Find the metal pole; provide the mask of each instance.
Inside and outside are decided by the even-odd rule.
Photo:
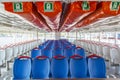
[[[91,40],[91,31],[90,33],[90,42]]]
[[[76,29],[76,42],[78,40],[77,31]]]
[[[69,32],[67,32],[67,38],[69,42]]]
[[[101,32],[99,32],[99,42],[101,42]]]
[[[80,39],[81,41],[81,32],[79,32]]]
[[[107,38],[107,43],[108,41],[108,35],[106,31],[105,33]]]
[[[37,47],[39,45],[38,38],[38,29],[37,32]]]
[[[115,39],[114,44],[117,44],[117,31],[115,31],[114,35],[115,33]]]
[[[51,31],[50,36],[51,34],[51,39],[53,39],[52,35],[53,35]]]
[[[88,37],[89,32],[88,34],[87,32],[87,40],[89,40],[89,35]]]
[[[78,32],[78,37],[80,41],[80,32]]]
[[[78,36],[78,31],[76,29],[76,39],[75,43],[77,46]]]
[[[61,39],[61,32],[59,32],[59,39]]]
[[[46,33],[44,33],[44,41],[46,41]]]
[[[55,39],[58,40],[60,39],[60,32],[55,32]]]
[[[84,35],[84,39],[85,41],[86,37],[85,33],[83,33]]]

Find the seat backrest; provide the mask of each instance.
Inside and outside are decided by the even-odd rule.
[[[110,54],[110,47],[108,45],[104,45],[106,46],[103,46],[103,57],[108,60],[110,60],[111,59]]]
[[[5,55],[6,57],[5,53],[5,49],[0,49],[0,65],[2,65],[4,60],[5,60]]]
[[[14,57],[17,57],[18,53],[18,45],[15,45],[13,48]]]
[[[19,44],[18,48],[19,54],[22,54],[23,47],[22,44]]]
[[[54,56],[51,62],[51,70],[52,78],[68,78],[68,63],[67,59],[63,56]]]
[[[62,55],[63,55],[63,49],[58,47],[56,48],[54,48],[53,51],[53,56]]]
[[[36,58],[36,57],[41,55],[41,49],[37,48],[33,48],[35,49],[32,49],[31,54],[31,58]]]
[[[46,48],[45,48],[41,50],[41,54],[42,56],[46,56],[51,59],[52,57],[52,49]]]
[[[73,55],[72,57],[71,55],[70,64],[70,70],[71,78],[87,78],[87,64],[86,59],[79,55]]]
[[[75,54],[79,54],[81,56],[85,58],[86,57],[85,52],[85,50],[83,48],[79,47],[78,46],[75,50]]]
[[[45,45],[39,45],[39,49],[43,49]]]
[[[66,58],[70,58],[74,53],[74,49],[69,47],[66,47],[64,50],[64,55]]]
[[[96,46],[96,51],[98,52],[96,52],[99,56],[103,56],[103,46],[100,44]]]
[[[91,78],[106,78],[106,67],[104,59],[102,57],[98,56],[90,55],[92,56],[88,57],[88,66],[90,77]]]
[[[111,62],[116,63],[114,64],[119,64],[120,62],[120,52],[119,48],[112,47],[110,50]]]
[[[31,69],[31,61],[30,57],[26,56],[20,56],[20,57],[15,59],[13,67],[13,73],[14,79],[30,79]]]
[[[8,61],[12,59],[13,57],[13,47],[8,47],[5,49],[6,57],[7,62]]]
[[[49,79],[50,67],[50,62],[47,56],[39,56],[35,58],[32,62],[32,79]]]

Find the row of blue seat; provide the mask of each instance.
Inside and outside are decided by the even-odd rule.
[[[77,47],[69,42],[65,40],[66,41],[58,40],[49,40],[39,46],[39,48],[37,48],[33,49],[31,53],[31,57],[34,58],[37,56],[46,56],[50,58],[50,60],[53,56],[60,55],[66,56],[68,58],[73,55],[76,54],[78,54],[84,57],[86,56],[85,53],[84,49],[79,47]]]
[[[53,56],[62,55],[68,58],[70,58],[72,55],[77,54],[82,55],[80,56],[86,57],[85,52],[83,48],[80,48],[78,47],[74,49],[69,47],[68,47],[64,49],[59,48],[53,49],[53,50],[48,48],[42,49],[36,48],[31,51],[31,57],[34,58],[38,56],[46,56],[51,59]]]
[[[71,46],[72,48],[77,47],[73,44],[72,44],[66,40],[49,40],[45,42],[39,46],[40,49],[47,48],[53,49],[57,47],[64,48],[68,46]]]
[[[23,56],[16,59],[14,65],[14,71],[13,69],[14,75],[14,79],[30,79],[30,77],[33,79],[46,79],[50,78],[50,74],[50,72],[52,76],[51,77],[54,78],[69,78],[67,77],[76,78],[106,78],[106,69],[104,59],[101,57],[93,55],[88,57],[87,60],[81,56],[79,55],[75,55],[71,56],[70,61],[68,61],[68,59],[63,56],[59,56],[61,55],[58,56],[54,56],[52,60],[51,61],[45,56],[39,56],[33,59],[31,63],[31,61],[30,57]],[[70,77],[68,74],[70,70]]]

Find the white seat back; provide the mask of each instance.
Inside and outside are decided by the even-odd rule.
[[[111,59],[110,54],[110,47],[108,46],[103,46],[103,56],[106,60],[110,60]]]
[[[100,44],[96,46],[96,51],[99,56],[103,56],[103,46]]]
[[[18,46],[17,45],[13,47],[13,51],[14,57],[17,57],[18,53]]]
[[[6,50],[2,49],[0,51],[0,65],[2,65],[5,61],[5,51]]]
[[[21,43],[18,47],[19,54],[20,56],[23,52],[23,47]]]
[[[6,56],[6,60],[9,61],[13,58],[13,47],[9,47],[5,49]]]
[[[91,46],[89,42],[88,44],[88,50],[90,53],[91,50]]]
[[[96,48],[95,43],[92,43],[91,47],[92,45],[92,53],[96,54]]]
[[[113,62],[117,64],[120,64],[120,52],[119,48],[114,48],[114,47],[110,49],[111,62]]]
[[[92,47],[92,43],[90,41],[89,45],[90,43],[90,52],[93,52]]]

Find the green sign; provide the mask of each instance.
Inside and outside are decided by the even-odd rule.
[[[110,9],[113,10],[119,10],[119,8],[120,2],[116,2],[118,1],[114,2],[111,2]]]
[[[14,3],[13,4],[13,8],[14,12],[23,12],[23,6],[22,2],[16,2]]]
[[[82,9],[85,10],[89,10],[90,8],[90,6],[88,2],[87,1],[83,1],[82,4]]]
[[[47,12],[53,12],[54,8],[53,10],[54,7],[53,2],[44,2],[44,11]]]

